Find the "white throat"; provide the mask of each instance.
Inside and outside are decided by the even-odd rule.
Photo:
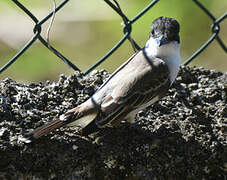
[[[157,57],[163,60],[167,65],[169,69],[170,73],[170,78],[171,84],[173,83],[177,75],[179,69],[180,63],[180,45],[178,42],[174,41],[171,42],[167,44],[163,45],[159,47],[156,40],[152,37],[150,37],[146,44],[145,48],[145,52],[146,52],[148,57]]]

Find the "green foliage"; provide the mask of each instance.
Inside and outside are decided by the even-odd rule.
[[[117,14],[102,1],[86,1],[74,0],[70,2],[57,13],[51,33],[51,44],[79,67],[84,70],[101,57],[116,43],[120,40],[123,34],[122,31],[121,20]],[[174,17],[181,23],[181,47],[182,62],[194,52],[211,36],[210,26],[212,22],[204,12],[200,10],[192,0],[160,0],[157,4],[146,13],[143,17],[133,24],[132,36],[141,47],[145,44],[149,34],[151,24],[154,19],[160,16]],[[74,73],[66,65],[42,45],[36,43],[10,67],[1,75],[1,79],[7,77],[25,81],[38,81],[48,79],[57,79],[60,73]],[[15,27],[8,30],[15,34],[26,29],[30,28],[30,34],[24,34],[25,38],[23,40],[24,44],[32,35],[32,30],[34,23],[11,1],[0,1],[0,20],[5,21],[1,17],[14,12],[22,14],[23,18],[15,16],[14,21],[6,21],[5,27],[15,23]],[[193,65],[201,65],[207,68],[219,69],[223,71],[227,70],[226,54],[219,46],[216,42],[194,60]],[[115,69],[129,57],[134,53],[129,42],[127,42],[105,62],[99,68],[104,68],[111,72]],[[44,17],[53,7],[53,1],[37,1],[19,0],[38,17]],[[132,18],[151,2],[147,0],[127,0],[119,1],[122,9],[130,19]],[[2,38],[3,34],[0,30],[0,67],[15,54],[22,46],[17,44],[12,47],[6,44]],[[223,14],[227,6],[227,1],[219,0],[210,0],[200,1],[217,17]],[[226,28],[226,23],[221,24],[222,30],[219,36],[226,42],[227,33]],[[43,37],[45,37],[49,20],[43,28]],[[32,25],[28,28],[25,21]],[[62,2],[58,0],[57,3]]]

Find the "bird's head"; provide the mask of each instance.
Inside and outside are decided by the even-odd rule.
[[[149,57],[158,57],[162,59],[164,59],[174,57],[179,57],[180,49],[180,39],[179,35],[180,27],[179,23],[175,19],[167,17],[159,17],[153,21],[151,28],[151,32],[148,40],[145,46],[145,49]]]
[[[180,27],[179,23],[175,19],[167,17],[160,17],[156,19],[155,19],[152,24],[151,29],[150,38],[152,38],[156,40],[157,44],[159,47],[163,45],[167,44],[174,41],[178,43],[180,43],[180,39],[179,35]]]

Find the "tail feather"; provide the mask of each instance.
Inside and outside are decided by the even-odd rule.
[[[54,120],[50,122],[40,127],[39,127],[33,131],[28,133],[27,135],[29,136],[33,136],[31,137],[37,139],[40,137],[47,134],[52,131],[65,125],[64,121],[58,120]]]
[[[96,112],[83,116],[80,118],[66,125],[69,126],[77,126],[83,128],[84,128],[89,124],[96,118],[97,114],[97,112]]]
[[[31,132],[28,133],[24,135],[24,143],[25,141],[29,142],[33,140],[33,139],[37,139],[45,135],[58,128],[65,126],[77,126],[83,129],[84,128],[88,125],[96,118],[98,114],[98,110],[93,110],[95,109],[89,110],[81,109],[81,107],[77,107],[77,108],[72,109],[65,113],[66,114],[61,115],[59,119],[58,120],[54,120],[40,127],[39,127]]]

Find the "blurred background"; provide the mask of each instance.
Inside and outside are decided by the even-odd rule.
[[[102,0],[71,0],[57,13],[54,22],[50,35],[50,43],[65,56],[81,69],[85,70],[94,63],[101,57],[119,41],[123,35],[122,30],[122,19]],[[190,0],[185,1],[179,0],[161,0],[133,25],[132,38],[142,47],[144,46],[149,34],[152,21],[159,16],[164,16],[176,18],[181,25],[181,50],[182,62],[184,61],[204,43],[211,35],[210,27],[212,22],[206,14]],[[23,82],[36,82],[48,80],[57,80],[60,74],[64,74],[68,75],[74,72],[58,58],[37,40],[19,59],[0,75],[1,80],[7,77]],[[2,66],[11,58],[15,55],[18,50],[22,48],[27,41],[32,37],[34,24],[32,20],[20,9],[11,1],[0,1],[0,66]],[[223,72],[227,71],[227,55],[215,40],[211,45],[190,64],[190,66],[201,66],[211,69],[216,69]],[[112,73],[116,68],[130,57],[134,52],[129,42],[127,40],[119,49],[100,66],[96,69],[105,69]],[[20,0],[37,18],[41,19],[47,15],[53,8],[53,0],[37,1]],[[150,0],[119,0],[123,12],[131,19],[151,2]],[[227,1],[223,0],[200,0],[212,13],[215,17],[219,17],[227,11]],[[227,20],[225,19],[221,24],[220,38],[227,44]],[[50,20],[42,26],[42,34],[45,39]],[[62,1],[57,0],[57,5]]]

